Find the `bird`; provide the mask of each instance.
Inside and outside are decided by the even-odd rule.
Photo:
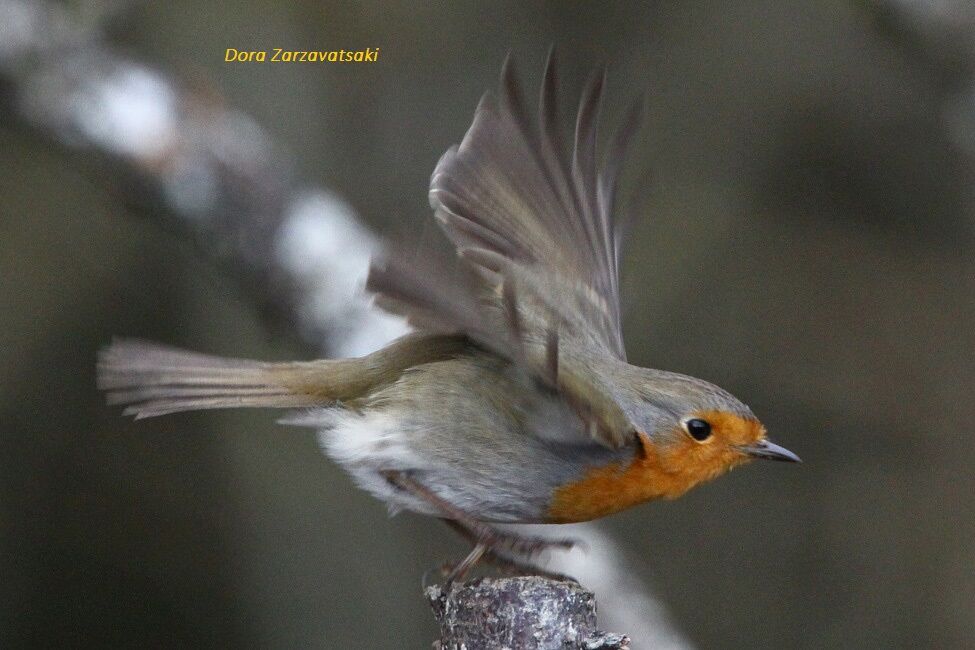
[[[140,419],[191,410],[244,407],[288,409],[282,423],[315,428],[325,453],[349,473],[356,484],[386,504],[392,513],[410,511],[442,519],[473,544],[471,552],[449,572],[452,580],[484,559],[519,569],[541,549],[570,547],[574,541],[524,536],[498,524],[523,523],[558,524],[593,520],[654,499],[672,499],[753,459],[801,462],[797,455],[771,441],[762,423],[742,401],[710,382],[682,374],[629,364],[623,343],[619,267],[627,222],[617,204],[617,191],[626,151],[643,123],[643,99],[634,101],[605,147],[600,147],[597,129],[606,80],[605,68],[593,73],[581,94],[572,141],[566,146],[558,99],[558,66],[551,52],[545,66],[536,118],[527,109],[510,56],[503,65],[499,92],[485,93],[460,144],[448,148],[434,168],[428,194],[434,217],[453,248],[446,261],[416,247],[394,246],[372,260],[366,286],[382,309],[406,318],[414,330],[366,357],[276,363],[211,356],[135,339],[117,339],[98,353],[97,382],[112,404],[125,405],[124,413]]]

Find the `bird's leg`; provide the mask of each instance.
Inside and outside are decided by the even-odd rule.
[[[385,471],[383,476],[397,487],[423,500],[435,508],[449,525],[475,545],[471,553],[449,573],[448,581],[460,577],[482,559],[488,560],[518,570],[529,567],[507,556],[511,553],[532,557],[545,550],[554,548],[567,550],[575,546],[576,542],[568,539],[550,539],[539,537],[523,536],[507,531],[498,529],[483,522],[445,500],[404,472],[396,471]],[[538,573],[537,569],[531,572]]]
[[[457,579],[462,578],[480,561],[488,558],[490,552],[484,544],[478,543],[474,545],[471,551],[461,562],[452,565],[448,563],[441,568],[444,577],[445,584],[449,585]]]
[[[524,562],[504,554],[499,550],[486,549],[480,559],[493,565],[508,575],[535,575],[554,580],[560,581],[579,582],[574,578],[564,574],[550,571],[528,562]],[[464,538],[475,544],[475,551],[480,546],[474,533],[458,521],[450,519],[441,519],[445,524]],[[451,567],[450,565],[444,567],[444,576],[450,576],[457,573],[457,569],[463,565],[463,561],[459,564]],[[470,566],[464,568],[469,571]]]

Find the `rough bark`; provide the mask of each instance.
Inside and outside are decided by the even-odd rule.
[[[441,631],[440,650],[474,650],[484,648],[517,648],[521,650],[563,649],[608,650],[629,648],[629,639],[624,635],[599,631],[596,627],[596,603],[594,594],[576,583],[531,576],[494,579],[483,578],[464,583],[453,583],[445,592],[442,586],[428,587],[426,593]]]

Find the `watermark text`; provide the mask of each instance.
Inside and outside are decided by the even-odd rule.
[[[292,50],[281,48],[273,48],[269,50],[240,50],[233,48],[227,48],[224,57],[224,62],[250,62],[263,63],[267,62],[302,63],[374,63],[379,61],[380,48],[369,48],[354,50],[326,50],[322,51],[302,50]]]

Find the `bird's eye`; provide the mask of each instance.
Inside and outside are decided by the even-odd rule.
[[[688,434],[697,441],[702,442],[708,439],[712,434],[711,425],[703,419],[693,418],[685,421],[684,423],[684,427]]]

